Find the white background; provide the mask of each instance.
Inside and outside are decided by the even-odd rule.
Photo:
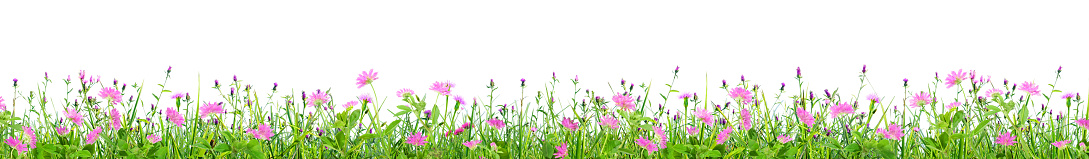
[[[279,81],[281,90],[308,90],[333,88],[334,97],[342,102],[369,90],[356,89],[354,80],[361,71],[375,68],[380,78],[374,83],[381,97],[391,97],[387,109],[398,103],[392,93],[401,87],[433,95],[427,88],[433,81],[450,80],[457,84],[453,94],[485,98],[488,79],[495,79],[500,86],[501,101],[513,101],[518,95],[518,78],[527,78],[528,92],[540,91],[553,72],[564,81],[559,95],[568,101],[572,88],[567,80],[578,74],[583,85],[609,98],[608,82],[615,84],[622,78],[639,83],[654,82],[655,88],[663,88],[675,66],[682,67],[676,90],[704,94],[704,75],[710,82],[712,99],[725,100],[724,90],[715,89],[723,78],[735,85],[741,74],[770,90],[777,89],[781,81],[793,85],[794,68],[801,66],[808,88],[818,91],[839,88],[853,93],[858,87],[857,74],[866,63],[877,92],[886,98],[902,94],[901,79],[910,78],[913,92],[932,82],[934,71],[944,75],[956,69],[974,70],[997,81],[1036,81],[1047,92],[1057,67],[1065,67],[1059,89],[1069,92],[1089,91],[1089,69],[1083,54],[1089,52],[1089,1],[1014,2],[972,1],[922,1],[900,2],[872,1],[772,1],[744,2],[700,1],[558,1],[536,2],[514,1],[325,1],[321,2],[249,1],[196,1],[174,2],[148,1],[0,1],[0,71],[0,95],[12,106],[12,89],[7,79],[20,78],[20,91],[33,91],[45,71],[58,81],[48,89],[55,102],[64,96],[58,79],[82,70],[105,79],[151,86],[161,82],[165,68],[173,65],[175,73],[167,88],[176,92],[196,92],[197,74],[207,93],[213,80],[229,81],[234,74],[263,92]],[[26,107],[26,101],[18,101],[16,107]]]

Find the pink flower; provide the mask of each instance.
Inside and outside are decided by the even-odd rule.
[[[469,141],[462,143],[462,144],[467,147],[472,149],[473,148],[477,147],[480,142],[481,144],[481,140],[471,140],[473,141]]]
[[[932,98],[930,94],[925,92],[920,92],[916,94],[915,94],[911,100],[911,106],[914,107],[920,107],[931,103],[932,102]]]
[[[854,113],[855,110],[853,108],[850,104],[845,102],[842,102],[838,104],[831,107],[830,110],[830,116],[832,116],[834,118],[841,114],[850,114]]]
[[[72,122],[81,127],[83,122],[82,120],[82,116],[80,113],[79,114],[75,108],[66,108],[66,110],[65,114],[68,119],[72,120]]]
[[[752,102],[753,93],[746,89],[742,87],[735,87],[729,91],[729,95],[733,98],[737,100],[740,100],[742,104],[748,104]]]
[[[1083,118],[1081,119],[1075,121],[1075,122],[1077,125],[1087,129],[1089,129],[1089,120],[1085,119],[1087,118]]]
[[[1053,145],[1057,148],[1062,148],[1064,147],[1072,141],[1068,140],[1062,140],[1064,141],[1059,141],[1051,143]]]
[[[691,126],[687,128],[687,133],[690,135],[696,135],[694,134],[698,133],[699,130],[700,129],[694,126]]]
[[[749,130],[751,127],[751,116],[750,112],[746,109],[742,109],[741,112],[740,116],[741,120],[741,125],[743,130]]]
[[[28,151],[25,144],[24,144],[20,141],[19,140],[14,138],[15,137],[9,137],[5,142],[6,144],[15,149],[20,153],[25,152],[23,151]]]
[[[111,87],[105,87],[105,88],[100,89],[99,96],[107,101],[109,101],[109,104],[114,105],[122,103],[121,98],[121,93],[115,89]]]
[[[59,127],[55,128],[58,134],[63,136],[64,135],[68,134],[71,131],[66,127]]]
[[[31,127],[24,126],[23,129],[23,131],[26,136],[24,136],[24,139],[28,139],[27,140],[30,149],[31,148],[36,148],[36,144],[37,140],[35,132]]]
[[[182,114],[181,114],[173,108],[169,107],[168,107],[166,112],[166,116],[167,120],[173,122],[176,126],[181,127],[185,123],[185,119]]]
[[[418,132],[418,133],[414,135],[409,135],[411,136],[407,137],[405,143],[406,143],[419,146],[424,146],[424,145],[429,142],[426,141],[427,137],[420,132]]]
[[[619,129],[618,120],[613,117],[609,115],[605,115],[600,118],[599,126],[600,125],[605,126],[610,128],[613,129]]]
[[[880,97],[879,97],[875,94],[871,94],[869,95],[868,96],[868,100],[869,100],[874,103],[880,103]]]
[[[1025,92],[1031,95],[1040,95],[1040,91],[1038,90],[1038,86],[1033,82],[1025,81],[1027,82],[1020,83],[1022,84],[1018,86],[1018,90],[1027,91]]]
[[[157,142],[161,141],[161,137],[157,135],[153,134],[150,134],[146,136],[146,139],[153,144],[157,143]]]
[[[660,146],[658,147],[662,148],[666,148],[666,144],[669,140],[667,135],[666,135],[664,131],[661,127],[655,126],[653,128],[656,135],[659,139],[659,142],[658,142]]]
[[[699,118],[700,118],[702,122],[706,124],[708,126],[712,126],[713,121],[713,117],[707,110],[700,108],[696,108],[696,112],[694,113],[698,119]]]
[[[253,135],[255,139],[269,140],[272,135],[272,131],[269,124],[262,124],[258,126],[258,129],[251,129],[247,130],[247,132]]]
[[[732,126],[731,126],[724,129],[718,134],[717,133],[716,142],[718,144],[723,144],[729,137],[733,130],[732,131]]]
[[[536,132],[537,130],[537,128],[536,127],[532,127],[530,128],[531,132]]]
[[[648,154],[652,154],[653,152],[658,151],[658,144],[652,142],[644,137],[640,137],[640,138],[636,140],[637,145],[647,150],[648,152]]]
[[[404,88],[398,91],[397,92],[397,96],[400,97],[406,97],[410,96],[414,94],[414,91],[410,89],[406,88]]]
[[[7,109],[7,107],[5,103],[4,104],[4,100],[3,97],[0,97],[0,111],[6,111]]]
[[[183,93],[177,93],[173,95],[172,94],[171,99],[175,99],[184,98],[185,94]]]
[[[307,105],[315,107],[318,107],[325,103],[329,101],[329,96],[327,92],[325,93],[321,92],[321,90],[316,90],[318,91],[313,92],[308,96],[307,101]]]
[[[684,93],[678,96],[679,99],[683,99],[692,98],[693,94],[692,92],[687,92],[689,93]]]
[[[430,88],[430,90],[436,91],[441,94],[443,95],[447,95],[447,96],[451,95],[451,90],[454,86],[455,88],[455,84],[449,81],[443,82],[435,81]]]
[[[121,123],[120,125],[121,120],[121,116],[115,107],[114,109],[112,109],[110,113],[111,120],[111,124],[110,126],[115,130],[119,130],[121,127]]]
[[[1012,136],[1011,137],[1010,132],[1006,132],[1006,133],[997,137],[996,138],[995,143],[1008,146],[1012,146],[1015,143],[1019,143],[1016,141],[1016,136]]]
[[[464,99],[464,98],[459,95],[455,95],[454,98],[455,104],[465,105],[468,104]]]
[[[800,121],[807,125],[808,127],[812,127],[815,123],[815,119],[813,115],[802,107],[798,107],[796,110],[796,114]]]
[[[359,86],[356,88],[361,88],[368,84],[372,83],[373,81],[378,79],[377,76],[377,72],[374,72],[373,69],[368,70],[370,71],[363,71],[357,78],[357,83],[355,83]]]
[[[497,129],[503,129],[501,128],[505,127],[505,123],[501,120],[495,118],[487,120],[487,123],[491,126]]]
[[[350,101],[342,105],[345,109],[349,109],[357,105],[359,105],[359,102],[357,101]]]
[[[999,96],[1005,93],[1003,90],[995,88],[993,88],[985,92],[986,97],[990,97]]]
[[[962,103],[960,102],[954,102],[949,104],[945,107],[948,109],[952,109],[958,106],[962,105]]]
[[[101,127],[97,127],[97,128],[93,130],[93,131],[88,134],[87,135],[85,142],[85,144],[91,144],[95,142],[99,136],[99,134],[102,130],[102,128]]]
[[[778,141],[782,143],[786,143],[792,141],[794,138],[784,135],[779,135],[781,136],[777,136]]]
[[[620,106],[622,110],[631,111],[635,109],[634,99],[631,97],[627,95],[623,95],[619,93],[618,93],[612,97],[613,103],[614,101],[619,108]]]
[[[222,107],[219,103],[215,103],[207,102],[204,105],[199,108],[199,112],[201,116],[201,118],[206,118],[209,114],[214,113],[225,113],[225,112],[222,108]]]
[[[561,158],[561,159],[566,157],[568,149],[567,150],[568,145],[565,143],[563,143],[559,146],[555,146],[557,152],[552,155],[556,156],[553,158]]]
[[[573,131],[577,131],[577,130],[579,127],[577,122],[575,122],[569,118],[565,117],[561,122],[561,125],[568,129],[568,130]]]
[[[366,94],[363,94],[358,97],[359,101],[364,101],[366,103],[374,103],[375,101],[369,93],[364,93]]]
[[[900,140],[901,137],[904,136],[903,131],[900,126],[894,123],[892,123],[885,129],[878,129],[876,132],[883,135],[885,138],[895,140]]]
[[[1069,99],[1074,98],[1075,94],[1074,96],[1074,93],[1067,93],[1062,96],[1060,97],[1063,99]],[[1,102],[3,100],[1,99],[0,99]]]
[[[946,80],[945,78],[945,83],[947,86],[947,88],[950,88],[961,83],[964,79],[968,79],[968,75],[961,69],[957,71],[951,71],[951,73],[947,75]]]

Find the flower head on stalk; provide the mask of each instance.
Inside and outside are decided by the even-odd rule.
[[[437,92],[440,94],[449,96],[450,94],[451,96],[451,90],[454,86],[455,88],[455,84],[449,81],[441,82],[437,81],[432,84],[432,85],[429,89]]]
[[[634,99],[630,96],[618,93],[612,97],[613,102],[615,102],[617,106],[621,108],[622,110],[631,111],[635,109]]]
[[[1038,86],[1033,82],[1026,81],[1026,82],[1021,83],[1021,84],[1018,88],[1018,89],[1026,92],[1027,93],[1031,95],[1040,95],[1040,91],[1038,90]]]
[[[222,107],[220,103],[217,103],[207,102],[199,108],[199,113],[202,119],[213,113],[225,113],[225,111]]]
[[[377,77],[377,73],[376,71],[375,73],[373,69],[368,70],[370,71],[364,71],[356,78],[358,87],[356,88],[361,88],[373,82],[373,81],[378,79]]]
[[[729,95],[733,98],[737,100],[740,100],[742,104],[748,104],[752,102],[753,93],[750,91],[742,87],[735,87],[729,91]]]
[[[115,105],[122,103],[121,98],[121,93],[115,89],[111,87],[105,87],[105,88],[100,89],[99,96],[109,102],[110,104]]]
[[[400,97],[405,97],[412,96],[414,93],[414,91],[410,89],[406,88],[404,88],[402,89],[397,91],[397,96]]]
[[[313,92],[312,92],[307,100],[307,105],[315,107],[318,107],[324,104],[329,101],[329,96],[327,92],[323,93],[320,89]]]
[[[951,71],[947,76],[945,80],[945,85],[946,83],[947,88],[950,88],[961,83],[963,80],[968,79],[968,75],[961,69],[957,71]]]

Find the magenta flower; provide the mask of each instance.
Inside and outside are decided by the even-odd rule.
[[[895,140],[899,140],[903,135],[904,137],[903,131],[900,126],[894,123],[892,123],[885,129],[877,129],[876,133],[882,134],[885,138]]]
[[[443,95],[447,95],[447,96],[451,95],[451,90],[454,86],[455,88],[455,84],[449,81],[443,82],[435,81],[430,88],[430,90],[436,91],[441,94]]]
[[[115,105],[121,103],[121,92],[120,92],[115,89],[111,87],[105,87],[105,88],[100,89],[99,96],[107,101],[109,101],[109,104]]]
[[[359,101],[364,101],[366,103],[374,103],[375,101],[373,97],[368,93],[364,93],[366,94],[362,94],[358,97]]]
[[[1077,125],[1087,129],[1089,129],[1089,120],[1085,119],[1087,118],[1083,118],[1081,119],[1075,121],[1075,122]]]
[[[172,94],[171,99],[175,99],[184,98],[185,94],[183,93],[177,93],[173,95]]]
[[[424,146],[424,145],[429,142],[426,141],[427,137],[420,132],[418,132],[418,133],[414,135],[409,135],[411,136],[407,137],[405,143],[406,143],[419,146]]]
[[[181,127],[185,123],[185,119],[184,116],[174,109],[175,108],[168,107],[166,113],[166,119],[169,121],[173,122],[176,126]]]
[[[568,130],[573,131],[577,131],[577,130],[579,127],[577,122],[575,122],[569,118],[565,117],[561,122],[561,125],[568,129]]]
[[[622,110],[631,111],[635,109],[634,99],[630,96],[626,95],[622,95],[618,93],[612,97],[613,102],[615,102],[618,107],[622,108]]]
[[[359,102],[357,101],[350,101],[342,105],[346,110],[351,108],[357,105],[359,105]]]
[[[696,135],[694,134],[698,133],[699,130],[700,129],[694,126],[691,126],[687,128],[687,133],[690,135]]]
[[[1076,96],[1072,93],[1067,93],[1062,96],[1060,97],[1063,99],[1070,99],[1075,97]],[[0,99],[0,102],[2,102],[2,99]]]
[[[834,118],[841,114],[850,114],[854,113],[855,110],[853,108],[850,104],[845,102],[842,102],[838,104],[831,107],[830,110],[830,115]]]
[[[930,94],[925,92],[919,92],[914,95],[910,101],[911,101],[911,106],[914,107],[921,107],[923,106],[931,103],[933,98],[932,98]]]
[[[225,113],[225,112],[222,108],[222,107],[219,103],[215,103],[207,102],[204,105],[199,108],[199,112],[202,119],[208,116],[209,114],[214,113]]]
[[[946,106],[947,109],[952,109],[958,106],[962,105],[962,103],[960,102],[955,102],[951,103],[947,105]]]
[[[784,135],[779,135],[781,136],[777,136],[778,141],[782,143],[786,143],[792,141],[794,138]]]
[[[868,97],[869,100],[874,103],[880,103],[880,97],[877,96],[879,95],[873,94],[869,94]]]
[[[4,104],[4,100],[3,97],[0,97],[0,111],[6,111],[7,109],[7,107],[5,103]]]
[[[637,145],[647,150],[648,152],[648,154],[652,154],[653,152],[658,151],[658,144],[652,142],[644,137],[640,137],[640,138],[636,140]]]
[[[455,95],[454,98],[455,104],[466,105],[467,103],[464,99],[464,98],[459,95]]]
[[[1016,141],[1016,136],[1012,136],[1011,137],[1010,132],[1006,132],[1005,134],[999,135],[996,139],[994,143],[1003,145],[1007,146],[1011,146],[1015,143],[1019,143]]]
[[[717,133],[716,142],[718,144],[723,144],[729,137],[733,130],[732,131],[732,126],[731,126],[724,129],[718,134]]]
[[[80,126],[81,127],[83,122],[82,120],[82,116],[80,113],[79,114],[75,108],[66,108],[65,116],[78,126]]]
[[[98,127],[95,129],[86,136],[85,144],[91,144],[95,142],[99,136],[99,133],[101,133],[102,129],[101,127]]]
[[[618,120],[613,117],[609,115],[605,115],[600,118],[599,126],[600,125],[611,128],[612,129],[619,129]]]
[[[740,100],[742,104],[748,104],[752,102],[753,93],[746,89],[742,87],[735,87],[729,91],[729,95],[733,98],[737,100]]]
[[[68,134],[71,131],[66,127],[57,127],[56,130],[58,134],[63,136],[64,135]]]
[[[985,97],[990,97],[999,96],[1005,93],[1003,90],[995,88],[989,89],[991,90],[986,91],[985,95],[988,95]]]
[[[800,121],[807,125],[808,127],[812,127],[813,124],[815,124],[815,119],[813,115],[802,107],[798,107],[796,110],[796,114]]]
[[[968,75],[961,69],[957,71],[951,71],[951,73],[947,75],[946,80],[945,78],[945,83],[947,86],[947,88],[950,88],[961,83],[964,79],[968,79]]]
[[[150,134],[146,136],[146,139],[153,144],[157,143],[157,142],[161,141],[161,137],[157,135],[153,134]]]
[[[471,149],[472,149],[478,146],[479,143],[481,143],[481,140],[471,140],[473,141],[469,141],[462,143],[463,145]]]
[[[568,146],[566,143],[563,143],[559,146],[555,146],[556,149],[556,153],[552,154],[556,157],[553,158],[564,158],[567,156]]]
[[[15,149],[20,153],[25,152],[23,151],[28,151],[28,149],[25,144],[24,144],[20,141],[19,140],[14,138],[15,137],[9,137],[5,142],[6,144]]]
[[[489,125],[497,129],[501,129],[506,126],[505,125],[504,121],[494,118],[486,121]]]
[[[1038,90],[1038,86],[1033,82],[1025,81],[1027,82],[1020,83],[1022,84],[1018,86],[1018,90],[1027,91],[1025,92],[1031,95],[1040,95],[1040,91]]]
[[[121,120],[121,116],[115,107],[114,109],[112,109],[110,113],[111,120],[111,124],[110,126],[115,130],[119,130],[121,127],[121,123],[120,125]]]
[[[692,98],[693,94],[692,92],[687,92],[689,93],[684,93],[678,96],[680,98],[678,99],[683,99]]]
[[[742,109],[741,112],[740,116],[741,120],[741,125],[743,130],[748,130],[752,127],[751,124],[751,115],[748,109]]]
[[[368,84],[372,83],[373,81],[378,79],[377,76],[377,72],[374,72],[373,69],[368,70],[370,71],[363,71],[357,78],[357,83],[355,83],[359,86],[356,88],[361,88]]]
[[[307,97],[307,105],[315,107],[318,107],[325,103],[329,101],[329,97],[328,93],[323,93],[320,89],[316,91],[311,93],[309,97],[308,99]]]
[[[657,126],[653,127],[653,128],[656,135],[659,139],[659,148],[665,148],[667,147],[666,144],[669,140],[667,135],[666,135],[664,130],[660,127]]]
[[[414,93],[414,91],[410,89],[406,88],[404,88],[402,89],[397,91],[397,96],[400,97],[405,97],[412,96]]]
[[[269,124],[262,124],[258,126],[258,129],[251,129],[247,130],[247,132],[253,135],[255,139],[269,140],[272,135],[272,131]]]
[[[712,126],[713,121],[713,117],[707,110],[700,108],[696,108],[696,112],[694,113],[698,119],[699,118],[700,118],[702,122],[706,124],[708,126]]]
[[[1072,141],[1068,140],[1062,140],[1064,141],[1059,141],[1051,143],[1053,145],[1057,148],[1063,148]]]
[[[26,136],[24,136],[24,139],[27,139],[28,144],[29,148],[36,148],[37,139],[36,136],[35,131],[30,127],[24,126],[23,129],[23,131]]]

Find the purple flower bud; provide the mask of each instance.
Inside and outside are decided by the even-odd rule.
[[[49,79],[47,78],[49,78],[48,73],[48,72],[43,73],[45,74],[45,78]]]
[[[723,78],[722,83],[723,87],[726,87],[727,85],[725,78],[724,80]]]
[[[575,81],[579,81],[578,75],[576,75],[574,79]]]
[[[424,113],[426,118],[431,118],[431,110],[425,110]]]
[[[117,85],[118,84],[118,80],[116,79],[114,79],[113,82],[114,85]]]
[[[831,98],[831,94],[829,90],[827,89],[824,90],[824,91],[826,95],[827,98]]]
[[[172,66],[168,66],[168,70],[167,71],[168,73],[172,71]]]
[[[236,82],[238,81],[237,76],[238,75],[233,75],[233,81],[237,81]]]
[[[743,83],[745,80],[745,79],[744,75],[741,75],[741,78],[740,78]]]
[[[1003,85],[1008,85],[1008,79],[1004,79],[1003,81]]]
[[[783,82],[782,84],[781,82],[781,86],[780,90],[783,91],[785,88],[785,82]]]
[[[235,89],[236,88],[232,87],[230,89],[230,94],[233,95],[235,91]]]
[[[214,81],[214,86],[218,87],[219,85],[219,81],[217,80]]]
[[[273,91],[274,90],[276,90],[278,86],[278,83],[274,83]]]
[[[675,73],[678,73],[679,71],[679,66],[676,66],[675,71]],[[1061,71],[1061,66],[1060,69]]]
[[[867,71],[866,67],[868,67],[864,64],[862,69],[862,73],[866,73]]]
[[[1058,71],[1057,69],[1057,73],[1061,73],[1062,69],[1062,66],[1059,66]]]
[[[801,76],[801,71],[800,67],[797,67],[796,70],[796,77],[800,78]]]

